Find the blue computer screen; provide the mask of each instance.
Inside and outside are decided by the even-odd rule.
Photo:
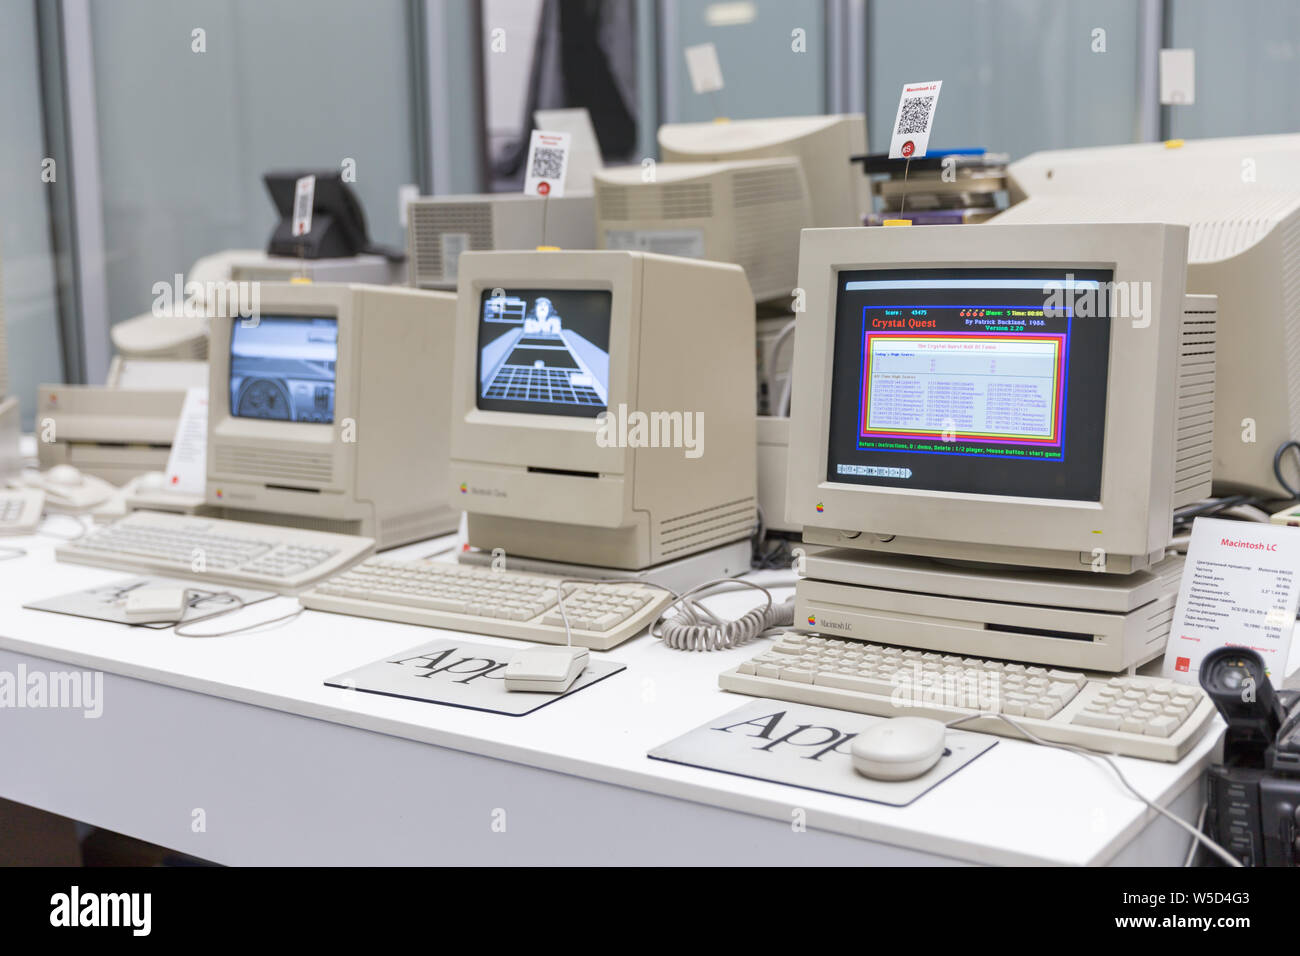
[[[1111,271],[1083,269],[920,269],[839,273],[827,480],[838,482],[924,490],[1097,501],[1100,497],[1110,342],[1109,297]]]
[[[330,423],[334,421],[335,382],[338,353],[337,319],[329,317],[264,316],[258,321],[235,319],[231,341],[229,387],[231,415],[236,417],[295,422]]]

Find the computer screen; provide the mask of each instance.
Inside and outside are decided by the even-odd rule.
[[[478,327],[477,408],[487,410],[594,418],[607,409],[609,388],[609,341],[612,293],[604,290],[579,290],[497,288],[484,290],[481,298]]]
[[[335,378],[338,353],[338,323],[335,317],[262,316],[258,322],[235,321],[232,328],[229,381],[231,415],[236,417],[295,422],[330,423],[334,421]]]
[[[1109,306],[1110,271],[1082,269],[918,269],[840,271],[838,278],[827,473],[828,481],[896,488],[1087,501],[1100,501],[1110,333]]]

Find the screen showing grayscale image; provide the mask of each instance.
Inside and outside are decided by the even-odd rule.
[[[338,344],[337,319],[324,317],[264,316],[255,324],[236,319],[232,330],[229,385],[231,415],[235,417],[309,423],[333,423],[334,417],[335,383]]]
[[[600,290],[494,289],[483,291],[478,336],[478,386],[477,405],[478,409],[593,418],[607,409],[609,381],[609,340],[612,293]]]

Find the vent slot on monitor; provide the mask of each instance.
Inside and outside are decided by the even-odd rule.
[[[323,454],[222,444],[217,446],[214,463],[214,471],[221,475],[244,478],[264,483],[285,482],[293,484],[310,483],[329,484],[333,477],[333,462],[331,454]]]
[[[756,500],[752,497],[747,497],[702,510],[666,519],[660,522],[657,531],[660,553],[665,557],[685,551],[697,551],[710,546],[726,544],[752,535],[756,518]]]
[[[443,202],[413,201],[408,208],[410,243],[409,279],[411,285],[423,288],[455,280],[455,270],[448,268],[447,254],[458,255],[460,251],[489,250],[494,249],[492,204],[490,200],[464,202]],[[444,248],[444,235],[467,237],[468,243],[462,238],[457,239],[458,249]]]
[[[634,188],[619,186],[603,186],[598,190],[599,218],[608,221],[663,221],[711,218],[713,212],[712,189],[709,182],[645,184]]]
[[[801,172],[797,166],[790,165],[782,168],[748,170],[734,173],[732,183],[735,211],[736,237],[736,262],[744,268],[755,298],[767,299],[790,294],[797,282],[797,267],[801,229],[810,225]]]
[[[1180,333],[1176,415],[1173,508],[1180,508],[1210,496],[1213,458],[1214,402],[1216,373],[1217,317],[1212,297],[1191,297],[1184,309]]]

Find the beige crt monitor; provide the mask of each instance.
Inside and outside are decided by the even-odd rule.
[[[1182,559],[1168,556],[1173,509],[1208,494],[1213,414],[1215,311],[1214,297],[1183,295],[1187,228],[1147,223],[1118,225],[958,226],[809,231],[804,234],[800,276],[808,304],[796,342],[786,514],[801,524],[812,550],[796,590],[796,621],[820,633],[947,653],[1109,671],[1135,667],[1160,655],[1170,628]]]
[[[1216,295],[1225,333],[1220,338],[1218,352],[1213,478],[1217,493],[1243,492],[1276,497],[1287,495],[1274,476],[1273,457],[1283,443],[1300,437],[1300,189],[1229,183],[1215,189],[1193,189],[1178,185],[1150,185],[1138,192],[1118,182],[1111,188],[1034,196],[1006,210],[993,221],[1000,223],[1113,223],[1156,220],[1189,226],[1187,291]],[[1297,481],[1293,457],[1283,459],[1282,470],[1294,486]]]
[[[810,191],[814,226],[820,227],[851,226],[862,225],[864,214],[871,209],[870,183],[861,167],[851,161],[852,157],[867,154],[867,139],[864,115],[838,115],[774,118],[663,125],[657,133],[663,161],[677,163],[790,157],[800,160]]]
[[[369,536],[383,549],[453,530],[459,517],[447,494],[447,425],[456,296],[391,286],[264,283],[257,320],[222,317],[212,319],[206,497],[218,516]]]
[[[601,569],[644,570],[717,549],[739,550],[744,564],[728,571],[746,570],[755,518],[754,305],[743,271],[733,265],[626,251],[465,253],[461,258],[452,415],[450,488],[467,514],[469,544],[482,550],[504,549],[507,565],[522,558]]]
[[[1172,507],[1209,486],[1203,465],[1189,472],[1190,485],[1175,487],[1181,375],[1198,357],[1193,323],[1183,328],[1187,227],[1156,224],[1036,226],[944,226],[806,231],[802,240],[800,278],[808,303],[796,341],[786,515],[804,526],[804,540],[817,545],[1013,565],[1128,573],[1160,561],[1170,541]],[[1208,455],[1208,427],[1203,414],[1186,439],[1186,456]],[[1126,289],[1142,295],[1140,316]]]
[[[513,193],[419,197],[408,204],[408,282],[414,287],[456,290],[459,255],[465,251],[502,250],[531,250],[543,245],[569,249],[595,248],[595,200],[590,193],[545,198]]]
[[[1149,189],[1185,190],[1189,202],[1209,197],[1226,188],[1249,186],[1265,189],[1296,189],[1296,170],[1300,164],[1300,133],[1146,143],[1041,151],[1017,160],[1008,167],[1009,194],[1013,203],[1029,197],[1077,195],[1106,196],[1116,191],[1139,194]]]
[[[796,283],[799,231],[813,224],[806,179],[797,160],[779,158],[733,162],[657,164],[650,179],[641,167],[623,167],[597,171],[594,175],[597,207],[597,245],[603,249],[626,249],[735,263],[744,269],[756,302],[790,298]]]

